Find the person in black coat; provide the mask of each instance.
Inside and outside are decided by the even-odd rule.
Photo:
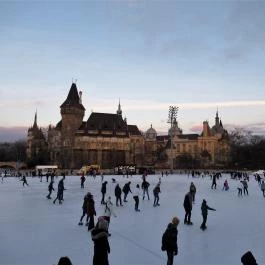
[[[116,206],[120,206],[118,204],[119,201],[121,207],[122,205],[123,207],[121,197],[122,191],[118,183],[115,188],[115,191],[114,191],[116,199]]]
[[[90,195],[91,197],[91,193],[87,193],[84,197],[83,205],[82,206],[82,210],[83,212],[79,222],[79,225],[83,225],[83,222],[82,221],[86,214],[87,216],[86,222],[88,222],[87,207],[88,200]]]
[[[62,204],[63,197],[63,193],[65,189],[64,186],[64,182],[65,176],[63,176],[63,177],[58,183],[58,185],[57,196],[53,202],[55,205],[55,203],[57,199],[59,200],[59,204]]]
[[[200,227],[203,231],[204,230],[207,228],[206,225],[207,220],[208,210],[216,211],[215,209],[208,206],[206,201],[204,198],[201,206],[201,210],[203,219],[203,221]]]
[[[188,192],[185,196],[183,205],[185,210],[185,215],[184,224],[192,225],[193,224],[190,219],[191,219],[192,203],[192,193],[190,192]]]
[[[216,190],[217,183],[216,182],[217,176],[215,173],[212,178],[212,182],[211,189],[215,188]]]
[[[102,195],[101,204],[105,204],[105,198],[106,190],[106,186],[108,182],[106,181],[102,183],[101,191]]]
[[[141,186],[143,190],[143,201],[145,198],[145,194],[147,194],[148,201],[149,200],[150,200],[149,196],[149,192],[148,189],[150,185],[149,182],[145,181],[147,180],[145,178],[142,183],[142,186]]]
[[[108,259],[108,255],[110,252],[110,248],[108,239],[109,235],[108,230],[108,222],[103,218],[99,218],[98,223],[97,223],[95,228],[91,231],[91,236],[94,243],[94,248],[93,265],[109,265]]]
[[[51,199],[51,196],[50,196],[52,192],[53,191],[54,191],[53,185],[54,181],[52,180],[51,180],[48,187],[49,194],[45,197],[47,197],[47,199]]]
[[[84,188],[84,184],[86,179],[84,175],[84,174],[83,172],[81,178],[80,176],[81,184],[81,188]]]
[[[168,224],[167,228],[162,237],[162,245],[161,250],[163,251],[167,251],[167,265],[173,265],[174,256],[178,254],[178,250],[177,239],[178,232],[177,227],[179,223],[179,221],[178,217],[173,217],[172,222]]]
[[[129,192],[132,193],[131,188],[130,190],[130,186],[131,182],[130,181],[124,185],[122,190],[124,193],[124,202],[128,202],[127,201],[126,199]]]
[[[159,193],[161,192],[160,185],[159,183],[158,183],[153,190],[154,200],[153,206],[156,207],[156,206],[160,206],[159,201]]]

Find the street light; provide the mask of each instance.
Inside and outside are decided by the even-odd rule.
[[[170,160],[171,158],[170,165],[170,170],[172,175],[173,171],[173,150],[172,152],[173,144],[173,125],[174,121],[177,117],[178,109],[178,107],[174,106],[169,106],[168,120],[168,124],[169,122],[171,126],[169,127],[171,128],[170,131],[170,137],[171,141],[170,148]]]

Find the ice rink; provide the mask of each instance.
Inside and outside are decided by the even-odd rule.
[[[179,253],[175,258],[174,264],[186,265],[191,264],[203,265],[208,264],[232,265],[241,264],[240,258],[247,250],[251,250],[256,258],[258,264],[265,264],[265,200],[256,181],[250,175],[249,188],[249,196],[238,197],[236,187],[238,182],[225,175],[217,181],[217,189],[212,191],[210,178],[194,178],[183,175],[174,174],[161,178],[160,207],[153,207],[153,188],[158,183],[160,175],[152,175],[146,177],[149,184],[150,201],[140,199],[140,212],[134,212],[134,202],[131,194],[129,194],[127,203],[122,207],[114,207],[117,217],[111,217],[110,230],[112,235],[109,239],[111,250],[109,257],[109,265],[161,265],[166,264],[166,253],[161,251],[161,237],[167,225],[175,215],[179,217],[181,221],[178,227],[178,243]],[[74,265],[92,265],[93,253],[93,244],[90,233],[85,226],[78,225],[82,210],[83,197],[89,190],[94,196],[97,217],[103,214],[104,206],[100,205],[101,195],[101,177],[97,176],[95,180],[91,177],[87,177],[84,190],[80,188],[80,176],[66,176],[64,199],[63,205],[53,204],[51,200],[45,199],[48,192],[46,179],[26,177],[30,187],[23,187],[18,178],[6,178],[0,185],[0,235],[1,239],[0,248],[0,265],[51,265],[56,264],[61,256],[68,256]],[[193,226],[183,225],[184,216],[183,201],[185,195],[188,191],[192,180],[197,188],[195,204],[193,205],[192,218]],[[110,180],[114,177],[121,186],[126,182],[131,181],[131,189],[142,182],[141,176],[137,175],[129,178],[118,176],[104,176],[107,181],[107,195],[111,196],[115,206],[114,188],[116,184]],[[206,231],[201,231],[200,226],[202,219],[200,207],[203,199],[206,199],[210,207],[216,208],[217,212],[209,211]],[[222,191],[223,182],[227,178],[230,186],[229,191]],[[59,177],[55,181],[52,197],[56,195]]]

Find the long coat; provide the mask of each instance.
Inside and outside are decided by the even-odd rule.
[[[95,206],[94,206],[95,204],[93,198],[89,198],[87,202],[87,215],[92,217],[92,216],[96,215]]]
[[[108,240],[109,233],[104,229],[95,227],[97,228],[93,229],[91,233],[92,239],[94,242],[94,250],[93,265],[109,265],[108,258],[108,253],[110,253],[110,248]]]
[[[162,250],[178,252],[177,238],[178,232],[177,227],[171,223],[169,223],[166,230],[163,235],[162,240]]]
[[[188,192],[185,196],[183,205],[185,210],[187,211],[191,211],[192,209],[192,196],[190,192]]]

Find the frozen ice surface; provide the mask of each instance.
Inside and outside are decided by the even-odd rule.
[[[175,257],[174,264],[196,264],[200,265],[211,264],[241,264],[240,257],[248,250],[252,251],[257,260],[258,264],[265,264],[265,200],[256,181],[251,177],[249,184],[249,196],[238,197],[236,188],[237,182],[225,175],[217,181],[217,190],[212,190],[210,178],[192,178],[185,175],[176,175],[163,176],[161,186],[160,207],[153,207],[153,197],[152,190],[161,175],[151,175],[146,178],[150,183],[150,201],[140,199],[140,212],[134,212],[134,202],[131,194],[129,194],[127,203],[122,207],[114,207],[117,217],[111,217],[110,230],[112,235],[109,239],[111,250],[109,257],[110,265],[159,265],[166,264],[166,253],[161,251],[161,237],[167,225],[175,214],[182,221],[178,227],[178,238],[179,254]],[[72,261],[73,265],[92,265],[93,253],[93,242],[86,226],[78,226],[82,210],[83,197],[89,190],[94,196],[97,216],[101,216],[105,207],[100,204],[101,196],[101,177],[97,176],[96,180],[88,176],[85,185],[85,189],[80,189],[80,177],[74,176],[67,176],[65,182],[64,204],[53,204],[51,200],[46,199],[48,183],[44,177],[42,182],[37,178],[28,177],[27,180],[30,186],[22,187],[22,182],[15,178],[6,178],[0,186],[0,238],[0,265],[51,265],[56,264],[61,256],[69,256]],[[191,180],[197,186],[196,200],[193,206],[192,216],[193,226],[183,225],[184,214],[183,203],[185,193],[188,191]],[[126,181],[132,181],[131,187],[133,189],[137,183],[141,183],[141,175],[125,178],[121,176],[104,176],[107,181],[107,195],[112,195],[112,200],[115,204],[114,188],[116,184],[111,181],[112,177],[119,181],[121,188]],[[209,211],[207,225],[208,229],[204,232],[199,229],[202,219],[200,207],[203,198],[207,200],[209,206],[216,208],[217,212]],[[227,177],[230,187],[230,191],[222,191],[222,184]],[[52,195],[53,199],[56,194],[58,181],[62,177],[57,177],[54,186],[56,190]]]

